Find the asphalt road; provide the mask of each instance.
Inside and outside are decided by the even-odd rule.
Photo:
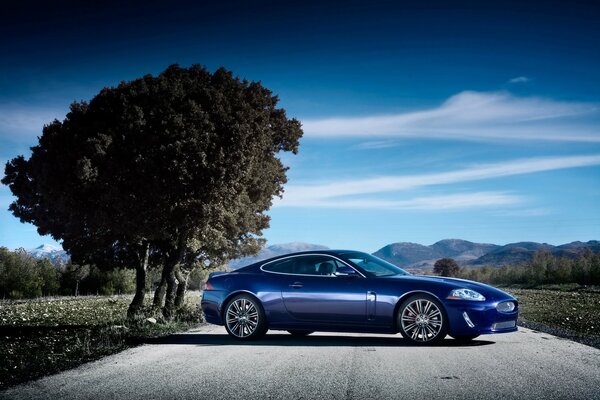
[[[318,399],[600,399],[600,350],[557,337],[523,328],[512,334],[482,336],[469,345],[460,345],[448,337],[440,346],[418,347],[407,344],[400,336],[318,333],[299,340],[285,333],[271,332],[262,341],[242,343],[231,340],[222,327],[202,326],[197,329],[153,343],[143,345],[66,372],[0,392],[1,399]]]

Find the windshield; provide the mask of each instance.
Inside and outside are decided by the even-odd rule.
[[[366,253],[358,252],[354,252],[350,253],[346,253],[340,254],[344,259],[351,262],[373,277],[377,277],[397,275],[410,275],[409,273],[398,267],[388,262]]]

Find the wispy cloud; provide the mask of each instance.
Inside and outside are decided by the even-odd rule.
[[[419,197],[406,200],[396,200],[360,199],[356,200],[334,199],[320,199],[306,200],[296,205],[308,208],[362,209],[381,209],[404,210],[451,210],[478,207],[502,206],[520,204],[526,200],[523,196],[519,196],[504,192],[475,192],[469,193],[449,194]],[[283,204],[289,206],[291,204]]]
[[[65,112],[54,110],[49,108],[33,107],[29,107],[12,104],[0,104],[0,137],[10,139],[16,142],[21,138],[27,139],[41,135],[43,126],[51,122],[56,118],[64,118]]]
[[[530,81],[531,79],[527,77],[523,76],[521,76],[513,78],[508,81],[510,83],[525,83]]]
[[[358,208],[363,208],[366,201],[373,207],[378,207],[373,199],[342,199],[347,196],[356,196],[379,193],[399,192],[429,186],[452,184],[463,182],[475,181],[570,168],[600,165],[600,155],[586,155],[582,156],[552,157],[513,160],[501,163],[477,165],[468,168],[445,172],[426,174],[398,176],[387,176],[305,185],[287,185],[283,199],[275,201],[275,205],[281,207],[314,207],[324,205],[324,200],[329,199],[339,205],[343,201],[347,208],[352,205]],[[388,202],[380,202],[379,206],[394,206]]]
[[[590,123],[582,124],[581,118],[600,115],[600,105],[595,103],[558,101],[537,97],[519,97],[506,92],[483,92],[465,91],[451,97],[439,106],[434,108],[390,115],[382,115],[359,117],[344,117],[302,121],[306,137],[343,137],[390,138],[410,137],[426,139],[440,138],[466,140],[542,140],[592,142],[600,142],[600,127]]]
[[[526,208],[522,209],[508,209],[496,211],[492,214],[496,216],[507,217],[538,217],[550,215],[555,211],[549,208]]]

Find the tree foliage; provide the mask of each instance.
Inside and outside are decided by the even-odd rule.
[[[216,260],[217,264],[228,258],[254,253],[261,245],[260,235],[269,225],[269,217],[265,213],[271,206],[273,196],[281,196],[286,179],[286,168],[277,156],[280,151],[297,152],[302,131],[298,120],[287,118],[285,110],[276,107],[278,98],[260,84],[239,79],[223,68],[212,73],[197,64],[187,69],[173,65],[157,76],[150,75],[103,90],[89,102],[75,102],[63,122],[56,120],[44,127],[43,132],[29,159],[19,156],[7,163],[3,180],[17,198],[9,209],[24,222],[34,223],[41,235],[49,234],[61,242],[76,264],[94,263],[109,267],[136,265],[140,270],[152,263],[163,265],[168,286],[167,303],[171,305],[176,283],[175,270],[186,259]]]
[[[21,249],[13,252],[5,248],[0,248],[0,298],[28,298],[53,295],[58,293],[59,289],[59,274],[50,261],[46,259],[40,260],[34,258]]]
[[[434,265],[434,270],[433,268],[434,273],[445,277],[449,277],[456,276],[460,269],[456,261],[450,258],[443,258],[436,261]]]

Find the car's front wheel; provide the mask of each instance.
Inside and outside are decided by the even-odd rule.
[[[432,344],[440,341],[446,336],[448,324],[443,307],[437,299],[425,294],[416,294],[403,301],[399,308],[398,315],[398,329],[404,338],[416,344]]]
[[[225,327],[229,335],[240,340],[252,340],[260,338],[266,333],[268,326],[264,312],[258,300],[251,296],[243,294],[233,297],[227,304],[224,315],[225,317]]]

